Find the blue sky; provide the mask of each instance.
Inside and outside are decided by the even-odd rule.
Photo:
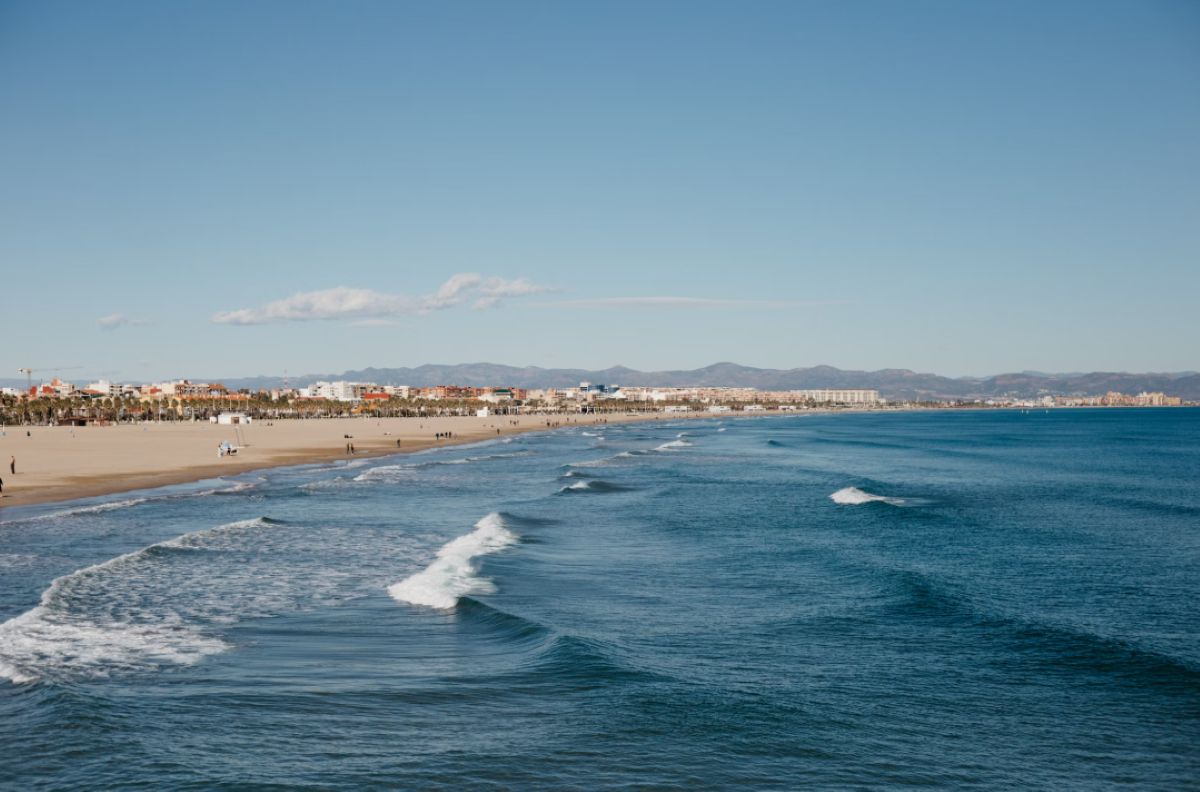
[[[1200,4],[1193,2],[912,2],[596,3],[0,2],[0,251],[6,343],[0,349],[0,377],[15,377],[17,367],[77,366],[71,377],[235,376],[478,361],[542,366],[689,368],[725,359],[758,366],[904,367],[959,376],[1027,370],[1200,370]]]

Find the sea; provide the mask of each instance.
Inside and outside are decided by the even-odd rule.
[[[408,455],[266,470],[232,478],[0,513],[0,786],[6,790],[719,789],[1200,789],[1200,410],[1168,409],[923,411],[672,420],[563,429]]]

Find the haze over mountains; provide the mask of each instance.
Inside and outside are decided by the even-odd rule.
[[[424,365],[413,368],[369,368],[333,374],[315,374],[288,378],[293,387],[319,380],[346,380],[417,386],[452,384],[471,386],[509,386],[531,388],[576,386],[582,381],[630,386],[737,386],[771,390],[818,388],[875,388],[887,399],[986,398],[996,396],[1030,397],[1048,394],[1102,394],[1111,390],[1127,393],[1159,391],[1189,399],[1200,399],[1200,372],[1130,374],[1114,372],[1051,374],[1035,372],[1008,373],[982,378],[953,378],[903,369],[885,369],[874,371],[843,370],[830,366],[784,369],[755,368],[723,361],[700,369],[645,372],[620,366],[599,370],[517,367],[487,363],[448,365]],[[220,380],[232,388],[279,387],[284,378],[263,376]]]

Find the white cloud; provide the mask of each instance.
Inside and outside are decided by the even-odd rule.
[[[214,323],[248,325],[293,321],[357,319],[362,322],[409,314],[421,314],[453,307],[473,299],[475,308],[492,307],[502,298],[518,297],[549,291],[547,287],[541,286],[524,279],[510,280],[493,277],[485,278],[475,273],[459,273],[450,278],[431,294],[415,298],[341,286],[325,290],[295,294],[259,307],[220,312],[211,318]]]
[[[149,324],[144,320],[130,318],[120,313],[113,313],[97,319],[97,325],[103,330],[109,331],[128,326],[139,326]]]

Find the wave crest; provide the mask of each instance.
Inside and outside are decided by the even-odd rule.
[[[518,538],[506,525],[503,516],[493,511],[477,522],[474,531],[450,541],[439,550],[433,562],[424,569],[388,587],[388,594],[399,602],[445,610],[455,608],[461,596],[493,593],[496,587],[490,580],[478,576],[477,557],[497,552],[517,542]]]
[[[573,483],[563,487],[559,491],[560,494],[592,493],[601,493],[626,491],[630,488],[602,480],[594,479],[590,479]]]
[[[203,632],[191,619],[190,606],[169,605],[159,599],[156,588],[166,575],[162,565],[181,552],[193,551],[219,542],[224,538],[265,527],[281,524],[277,521],[262,517],[227,524],[165,540],[53,579],[34,608],[0,624],[0,675],[16,683],[72,677],[102,677],[117,671],[145,670],[171,664],[185,665],[229,648],[223,640]],[[206,605],[202,595],[192,605]]]
[[[873,502],[879,502],[897,506],[907,503],[906,499],[893,497],[882,496],[867,492],[856,487],[847,487],[832,493],[829,497],[838,505],[860,505]]]

